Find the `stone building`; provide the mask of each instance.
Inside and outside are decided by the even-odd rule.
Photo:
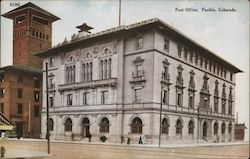
[[[41,118],[40,113],[42,106],[42,59],[33,55],[34,53],[51,47],[51,42],[52,22],[58,20],[59,18],[37,6],[32,3],[27,3],[21,6],[2,15],[2,16],[13,20],[13,66],[0,67],[0,107],[1,111],[16,128],[16,132],[25,137],[33,137],[40,138]]]
[[[105,136],[107,142],[120,142],[130,137],[132,143],[138,143],[141,136],[148,143],[159,143],[159,132],[161,132],[161,143],[210,142],[227,142],[234,139],[235,87],[235,74],[242,71],[237,68],[159,19],[151,19],[130,25],[113,28],[93,34],[89,33],[90,28],[85,24],[77,27],[81,29],[77,35],[73,35],[71,39],[45,51],[40,51],[37,55],[43,58],[43,66],[45,71],[45,63],[49,63],[49,90],[49,104],[50,110],[49,129],[53,139],[71,140],[73,134],[75,140],[84,140],[90,133],[93,141],[100,141],[101,136]],[[45,106],[42,111],[42,138],[46,137],[46,111]],[[45,75],[42,83],[45,87]],[[44,104],[47,99],[43,98]]]

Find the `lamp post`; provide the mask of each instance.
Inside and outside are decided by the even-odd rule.
[[[160,106],[160,118],[159,125],[160,123],[159,128],[159,145],[158,145],[160,149],[161,143],[161,136],[162,126],[161,121],[162,123],[162,88],[161,86],[161,91],[160,96],[161,94],[160,101],[161,99]]]
[[[49,155],[50,153],[50,140],[49,125],[49,102],[48,87],[48,64],[46,61],[46,108],[47,122],[46,126],[48,127],[46,127],[47,129],[46,135],[47,139],[48,153]]]

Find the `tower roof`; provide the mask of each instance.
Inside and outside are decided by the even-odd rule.
[[[20,11],[28,9],[32,9],[33,10],[41,13],[49,17],[53,21],[59,20],[60,18],[45,10],[41,8],[30,2],[29,2],[25,4],[6,13],[1,16],[8,18],[13,19],[15,13],[19,12]]]
[[[84,32],[82,31],[90,33],[89,29],[90,30],[94,28],[90,26],[89,26],[85,23],[84,23],[81,25],[75,27],[81,30],[78,32]]]

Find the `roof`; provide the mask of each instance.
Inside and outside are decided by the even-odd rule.
[[[83,24],[76,27],[76,28],[80,29],[79,33],[80,32],[84,31],[90,33],[89,29],[90,30],[94,28],[90,26],[89,26],[85,23],[83,23]]]
[[[13,14],[14,14],[20,11],[27,9],[31,9],[35,11],[39,12],[51,18],[53,22],[54,21],[59,20],[60,18],[45,10],[30,2],[29,2],[25,4],[6,13],[1,16],[8,18],[13,19]]]
[[[10,69],[20,71],[31,73],[35,73],[42,74],[42,70],[40,69],[35,68],[21,65],[11,65],[9,66],[1,67],[0,70],[5,70]]]
[[[242,71],[230,63],[225,60],[206,48],[195,41],[191,39],[176,29],[161,20],[157,18],[153,18],[148,20],[133,24],[125,26],[124,25],[117,27],[112,28],[99,32],[91,34],[77,38],[65,43],[65,42],[46,50],[44,50],[35,54],[35,55],[42,56],[46,56],[50,54],[51,53],[55,53],[59,51],[61,49],[65,49],[70,47],[74,47],[77,44],[82,44],[83,42],[87,42],[94,39],[106,37],[110,38],[110,36],[116,34],[116,35],[120,35],[121,33],[126,34],[130,32],[145,28],[153,27],[162,31],[168,32],[170,34],[174,37],[182,40],[199,50],[203,53],[202,56],[206,56],[212,59],[218,63],[222,63],[231,69],[232,71],[237,72],[242,72]]]
[[[241,124],[235,124],[235,129],[246,129],[247,127],[246,128],[245,123]]]
[[[8,120],[4,115],[4,114],[0,112],[0,130],[12,130],[14,128],[13,124],[9,121]]]

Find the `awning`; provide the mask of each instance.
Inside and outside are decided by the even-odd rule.
[[[14,127],[13,124],[10,123],[10,121],[8,121],[6,117],[5,117],[3,113],[0,113],[0,130],[13,130]]]

